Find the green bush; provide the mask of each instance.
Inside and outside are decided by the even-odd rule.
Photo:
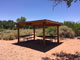
[[[46,35],[52,36],[56,35],[56,27],[50,27],[46,28]]]
[[[56,35],[56,27],[47,27],[45,30],[45,35],[48,36],[52,36]],[[37,36],[42,36],[43,35],[43,31],[41,29],[37,32]]]
[[[75,36],[75,34],[72,30],[72,29],[66,26],[60,26],[60,30],[59,28],[60,32],[60,37],[69,38],[74,38]]]
[[[60,32],[59,33],[61,38],[74,38],[75,36],[75,34],[72,29],[66,26],[60,26],[59,30]],[[49,27],[47,28],[46,29],[46,33],[45,31],[46,36],[52,36],[57,35],[56,28],[57,27]],[[42,31],[38,32],[37,35],[38,37],[39,35],[42,36],[42,34],[43,36]]]
[[[8,40],[12,40],[17,38],[17,30],[5,30],[1,32],[0,33],[0,39]],[[69,28],[66,26],[61,26],[60,29],[60,36],[66,38],[64,37],[73,38],[74,37],[74,33],[71,28]],[[46,30],[45,35],[48,36],[52,36],[56,35],[56,27],[47,27]],[[31,29],[20,29],[20,36],[23,35],[28,34],[32,34],[33,32],[33,30]],[[38,29],[37,31],[36,29],[37,36],[41,35],[42,37],[43,33],[43,30],[42,29]]]
[[[63,25],[67,26],[71,28],[72,28],[72,29],[75,33],[76,36],[80,36],[80,30],[79,32],[80,28],[80,23],[73,22],[69,21],[64,21]]]
[[[76,36],[80,36],[80,25],[79,27],[75,29]]]
[[[43,29],[42,28],[38,28],[37,30],[36,28],[36,35],[39,36],[43,36]]]
[[[42,32],[39,32],[35,35],[39,36],[43,36]]]

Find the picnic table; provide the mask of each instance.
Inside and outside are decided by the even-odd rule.
[[[31,36],[35,34],[28,34],[20,36],[20,38],[23,38],[24,42],[27,38],[28,41],[28,39],[32,39],[33,37]]]
[[[57,35],[53,35],[55,36],[45,36],[46,39],[50,39],[50,41],[53,41],[54,38],[56,40],[57,39]],[[44,37],[42,36],[37,36],[40,37]]]

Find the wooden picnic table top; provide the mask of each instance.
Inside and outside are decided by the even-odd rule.
[[[21,37],[26,37],[34,35],[35,34],[28,34],[24,35],[19,36]]]
[[[56,35],[52,36],[45,36],[45,38],[56,38],[58,36]],[[44,37],[42,36],[37,36],[40,37]]]

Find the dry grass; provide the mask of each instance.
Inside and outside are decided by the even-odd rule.
[[[17,38],[17,30],[3,30],[5,31],[1,31],[0,35],[0,39],[7,40],[13,40]],[[31,34],[32,33],[32,29],[20,29],[20,35]]]

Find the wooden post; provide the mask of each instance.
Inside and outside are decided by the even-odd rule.
[[[19,25],[17,25],[18,37],[18,44],[20,42],[19,33]]]
[[[57,26],[57,43],[59,43],[59,26]]]
[[[34,32],[33,30],[34,34],[34,41],[35,39],[35,27],[33,28]]]
[[[45,48],[45,25],[43,25],[43,44]]]

